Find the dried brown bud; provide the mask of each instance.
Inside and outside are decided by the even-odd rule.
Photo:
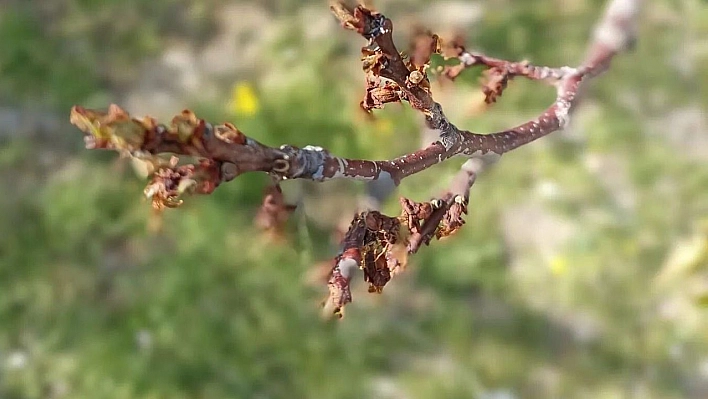
[[[485,95],[485,103],[490,104],[496,102],[497,98],[501,96],[503,91],[507,86],[509,80],[513,77],[505,70],[498,67],[487,69],[484,73],[486,81],[483,87],[483,91]]]
[[[408,79],[413,85],[417,85],[421,82],[422,82],[425,77],[424,74],[416,70],[414,70],[409,74]]]

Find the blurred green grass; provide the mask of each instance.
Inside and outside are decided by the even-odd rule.
[[[662,1],[646,4],[637,50],[618,58],[609,72],[593,84],[570,132],[558,134],[507,155],[474,185],[467,225],[456,237],[426,248],[412,258],[407,274],[394,279],[382,296],[367,295],[358,283],[344,321],[334,323],[321,320],[318,305],[326,287],[307,281],[315,262],[332,256],[336,248],[325,225],[296,214],[289,226],[290,242],[276,246],[263,240],[251,224],[267,181],[264,176],[243,176],[206,197],[190,198],[182,209],[165,213],[162,233],[149,233],[150,209],[141,196],[143,184],[127,163],[110,154],[82,151],[80,133],[70,129],[47,138],[15,137],[4,140],[0,151],[3,216],[0,220],[0,392],[1,398],[293,398],[430,398],[447,397],[700,398],[707,394],[708,326],[704,297],[708,275],[708,163],[685,155],[671,141],[661,121],[673,111],[694,105],[705,112],[708,82],[706,56],[700,34],[708,29],[708,12],[700,1]],[[70,105],[114,101],[138,84],[142,66],[178,40],[198,46],[210,40],[223,1],[71,1],[51,3],[13,2],[0,12],[0,99],[6,107],[51,109],[66,118]],[[277,22],[261,52],[257,70],[235,78],[214,98],[184,95],[184,106],[213,121],[231,120],[250,136],[267,143],[316,144],[350,157],[391,157],[419,146],[417,115],[404,107],[387,107],[375,123],[366,123],[355,107],[363,89],[354,36],[338,29],[309,40],[300,2],[270,1],[263,5]],[[486,12],[468,33],[469,44],[496,56],[561,66],[579,61],[603,2],[578,0],[571,2],[482,2]],[[498,104],[483,114],[472,113],[479,89],[472,73],[455,88],[436,92],[458,125],[477,131],[493,131],[524,120],[544,108],[554,93],[527,82],[513,82]],[[443,189],[461,161],[455,160],[408,179],[384,208],[397,213],[397,195],[424,200]],[[287,183],[286,192],[303,191],[305,208],[328,196],[352,202],[361,185]],[[235,115],[227,106],[230,84],[243,80],[256,91],[258,110],[252,115]],[[552,241],[556,223],[535,225],[528,212],[570,227],[571,238],[551,247],[534,245],[534,236]],[[395,18],[426,9],[431,2],[385,2],[380,8]],[[344,203],[323,201],[336,214],[347,213]],[[70,151],[57,150],[57,142],[75,143]]]

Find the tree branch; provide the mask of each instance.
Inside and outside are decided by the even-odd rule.
[[[295,147],[288,145],[270,147],[247,136],[229,123],[214,125],[198,118],[191,111],[184,111],[167,125],[159,124],[151,118],[135,119],[115,105],[102,112],[75,106],[71,112],[71,122],[87,134],[86,148],[110,149],[151,162],[155,172],[146,192],[157,209],[178,206],[183,193],[210,193],[222,183],[248,172],[266,172],[278,180],[297,179],[326,180],[330,179],[391,180],[397,185],[406,177],[431,167],[454,156],[470,158],[455,178],[449,192],[429,202],[420,203],[402,198],[402,216],[392,218],[373,211],[357,214],[344,240],[341,254],[336,258],[329,284],[330,290],[329,307],[338,314],[351,297],[349,286],[353,265],[364,269],[371,292],[379,292],[401,264],[393,254],[392,247],[405,243],[408,252],[413,253],[436,237],[440,238],[454,233],[461,227],[469,198],[469,190],[480,172],[503,154],[567,126],[581,89],[588,80],[606,70],[615,54],[630,48],[635,39],[637,14],[642,0],[612,0],[597,28],[585,61],[577,68],[534,66],[526,62],[511,62],[468,51],[462,46],[454,46],[454,55],[461,63],[444,71],[452,79],[467,68],[478,66],[485,68],[488,82],[484,89],[487,103],[495,102],[512,79],[518,76],[555,85],[557,92],[556,100],[536,118],[512,128],[491,134],[479,134],[460,129],[448,120],[441,105],[433,100],[427,73],[431,54],[440,52],[439,39],[434,35],[417,39],[412,56],[408,57],[398,51],[392,37],[393,21],[360,5],[352,10],[338,3],[330,7],[344,27],[355,31],[368,41],[362,52],[363,68],[366,75],[366,93],[361,105],[367,112],[391,102],[405,101],[424,115],[427,127],[437,133],[437,139],[422,149],[390,160],[368,160],[339,157],[318,146]],[[164,161],[163,154],[187,157],[192,163],[179,165],[179,160]]]

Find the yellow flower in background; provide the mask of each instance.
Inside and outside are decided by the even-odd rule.
[[[388,119],[380,118],[376,118],[374,122],[374,129],[376,134],[382,136],[386,137],[392,134],[394,130],[394,126],[392,121]]]
[[[228,105],[229,111],[240,116],[253,116],[259,111],[259,100],[252,85],[248,82],[241,81],[243,82],[238,82],[232,87],[231,100]]]
[[[568,259],[564,256],[558,255],[551,260],[549,266],[551,273],[556,276],[560,276],[566,274],[568,267]]]

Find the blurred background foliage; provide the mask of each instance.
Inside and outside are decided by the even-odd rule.
[[[389,158],[420,146],[420,117],[403,106],[388,106],[372,122],[356,108],[364,90],[358,52],[362,39],[337,27],[324,1],[130,0],[1,0],[0,13],[0,398],[708,398],[708,8],[704,0],[657,0],[645,3],[637,49],[617,59],[608,73],[592,84],[569,129],[511,153],[474,185],[467,226],[455,237],[422,250],[381,295],[367,295],[364,284],[355,284],[355,300],[340,323],[321,319],[318,304],[326,292],[315,265],[337,253],[331,231],[353,212],[362,184],[286,182],[286,196],[301,205],[288,224],[287,241],[276,244],[264,239],[252,225],[267,178],[246,175],[157,219],[141,196],[144,181],[116,154],[84,151],[80,133],[67,124],[70,105],[104,108],[113,101],[136,115],[148,114],[165,120],[187,107],[213,122],[232,121],[253,138],[269,144],[318,144],[347,157]],[[377,0],[374,5],[395,20],[399,44],[405,44],[418,23],[446,37],[463,31],[469,46],[495,56],[553,65],[578,63],[604,0],[474,1]],[[483,110],[477,72],[468,71],[456,85],[433,83],[435,95],[459,126],[483,133],[510,126],[539,113],[555,95],[550,88],[515,80],[496,106]],[[408,179],[384,206],[396,214],[399,194],[423,201],[444,189],[462,160],[454,160]]]

